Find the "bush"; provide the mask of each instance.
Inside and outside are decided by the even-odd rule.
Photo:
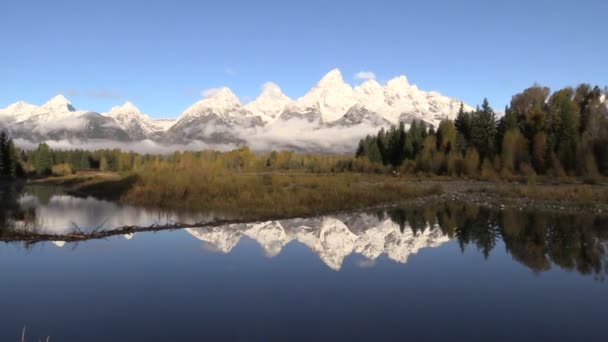
[[[494,168],[491,162],[486,158],[482,163],[481,176],[484,180],[491,181],[496,181],[498,180],[498,176],[494,169]]]
[[[479,154],[475,148],[469,148],[467,151],[465,158],[465,167],[467,175],[472,176],[477,176],[479,168],[480,157]]]
[[[65,164],[59,164],[52,166],[51,171],[54,176],[66,176],[71,175],[75,173],[71,165],[72,164],[63,163]]]

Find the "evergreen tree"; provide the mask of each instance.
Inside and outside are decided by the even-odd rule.
[[[47,144],[44,143],[40,144],[35,152],[34,167],[35,170],[38,175],[48,175],[51,171],[53,164],[53,152]]]
[[[0,135],[0,176],[4,175],[5,174],[6,162],[5,158],[6,158],[5,154],[6,152],[4,148],[4,146],[7,142],[7,137],[5,133],[6,132],[1,132]]]
[[[470,128],[470,143],[480,155],[481,159],[493,157],[495,152],[496,126],[496,116],[493,110],[490,106],[487,99],[484,99],[481,109],[477,109],[471,119]]]
[[[461,134],[465,144],[470,140],[470,113],[465,112],[463,103],[461,102],[458,114],[454,122],[454,124],[459,134]],[[463,148],[467,148],[464,145]]]

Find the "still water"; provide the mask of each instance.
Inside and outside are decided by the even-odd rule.
[[[566,340],[605,341],[608,337],[605,326],[608,310],[607,257],[608,218],[601,216],[486,209],[457,202],[308,218],[136,234],[77,243],[57,241],[33,244],[0,243],[0,341],[19,341],[24,325],[28,342],[51,337],[51,341],[173,341],[224,340],[247,341],[293,340],[469,340]],[[89,198],[70,197],[53,188],[29,188],[24,191],[6,190],[1,192],[0,231],[16,227],[65,235],[75,229],[84,230],[172,222],[197,222],[212,219],[213,215],[162,213]]]

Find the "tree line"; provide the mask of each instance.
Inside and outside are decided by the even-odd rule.
[[[606,99],[607,90],[602,91],[598,86],[592,87],[585,83],[575,88],[567,87],[551,93],[549,88],[535,85],[513,96],[500,119],[485,98],[481,106],[472,111],[465,111],[462,104],[455,120],[442,120],[437,128],[420,121],[414,121],[406,130],[404,122],[387,130],[382,129],[375,135],[368,136],[360,141],[356,153],[357,157],[407,172],[421,172],[429,174],[459,176],[481,176],[485,178],[501,177],[506,178],[516,175],[550,175],[558,177],[578,176],[590,179],[608,175],[608,109]]]
[[[14,177],[18,176],[22,174],[21,165],[19,161],[17,150],[12,140],[8,136],[5,132],[0,132],[0,177]]]
[[[18,156],[19,162],[27,174],[39,176],[58,175],[58,176],[71,174],[82,171],[123,172],[137,172],[165,167],[177,170],[190,170],[199,169],[212,170],[216,173],[229,172],[247,172],[292,171],[319,173],[340,172],[352,168],[354,164],[343,162],[354,158],[350,156],[338,155],[301,154],[290,151],[273,151],[266,153],[255,153],[246,147],[230,151],[224,152],[210,150],[196,151],[177,151],[171,154],[164,155],[152,154],[142,154],[114,149],[90,151],[80,149],[68,150],[54,149],[45,143],[40,143],[36,149],[25,151],[19,150]],[[360,160],[355,163],[361,170],[365,167],[379,168],[364,160]]]

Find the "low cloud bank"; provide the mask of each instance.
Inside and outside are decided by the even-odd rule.
[[[183,151],[187,150],[196,151],[209,149],[223,151],[232,150],[243,146],[247,146],[257,152],[265,152],[273,150],[295,150],[300,152],[323,153],[354,153],[359,140],[369,134],[375,134],[379,128],[373,125],[361,124],[349,127],[332,127],[322,126],[316,121],[311,122],[304,119],[291,119],[287,121],[279,121],[269,126],[237,129],[230,131],[231,135],[243,143],[211,143],[198,140],[183,144],[167,144],[150,140],[127,142],[108,140],[51,140],[45,141],[49,146],[55,149],[84,149],[88,150],[117,149],[145,154],[169,154],[176,151]],[[17,138],[15,142],[17,146],[26,149],[34,149],[38,146],[38,142]],[[203,137],[219,131],[204,129]],[[221,131],[226,132],[225,126]]]
[[[222,145],[207,144],[203,142],[197,141],[186,144],[163,144],[150,140],[146,140],[130,142],[124,142],[109,140],[95,140],[91,139],[86,141],[76,140],[49,140],[45,141],[51,148],[63,150],[74,149],[94,150],[109,149],[120,149],[124,151],[136,152],[143,154],[169,154],[178,151],[190,151],[210,150],[228,151],[240,147],[234,144],[220,144]],[[23,139],[14,139],[15,144],[20,147],[27,150],[36,149],[39,143]]]

